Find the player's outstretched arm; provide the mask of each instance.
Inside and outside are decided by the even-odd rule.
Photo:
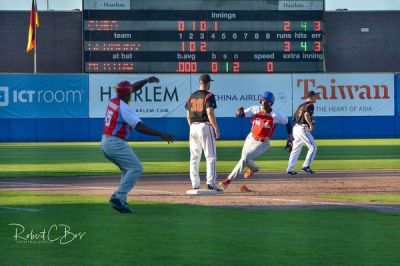
[[[137,131],[147,135],[158,136],[169,143],[173,143],[173,141],[175,137],[174,135],[162,132],[159,131],[154,129],[147,126],[142,123],[138,123],[135,128]]]
[[[132,84],[133,90],[132,88],[132,92],[138,91],[138,90],[142,89],[143,86],[148,83],[154,83],[154,82],[158,83],[159,81],[159,79],[158,78],[154,76],[150,76],[149,78],[138,81]]]

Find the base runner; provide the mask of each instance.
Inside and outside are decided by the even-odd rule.
[[[286,125],[288,136],[289,134],[289,140],[292,133],[292,127],[286,116],[272,110],[272,106],[275,100],[273,93],[266,91],[261,94],[260,102],[261,106],[252,106],[246,109],[240,107],[237,111],[236,115],[239,117],[250,117],[252,124],[251,132],[248,135],[245,141],[242,151],[241,158],[232,171],[224,181],[218,184],[225,189],[226,189],[233,179],[234,179],[241,173],[246,165],[249,169],[244,173],[244,178],[248,178],[261,169],[255,164],[253,159],[263,154],[270,146],[270,139],[273,135],[277,124]],[[240,191],[245,192],[250,191],[246,186],[242,186]]]

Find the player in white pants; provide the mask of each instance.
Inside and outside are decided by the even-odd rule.
[[[261,94],[260,101],[261,106],[252,106],[244,110],[243,108],[239,108],[237,114],[238,117],[250,117],[252,124],[251,132],[248,135],[245,141],[242,151],[241,158],[232,171],[219,185],[225,189],[226,189],[233,179],[234,179],[241,173],[245,166],[249,168],[244,175],[244,178],[248,178],[261,169],[255,164],[253,159],[263,154],[270,146],[270,139],[273,135],[275,129],[278,124],[286,125],[288,134],[290,137],[292,132],[292,127],[290,122],[288,122],[288,118],[277,112],[273,111],[271,107],[274,103],[275,97],[271,92],[266,91]],[[241,188],[242,193],[250,191],[244,184]]]
[[[190,177],[193,189],[199,189],[200,185],[199,167],[202,151],[204,151],[206,160],[207,182],[207,189],[219,192],[223,191],[217,187],[215,183],[217,178],[216,167],[216,139],[219,139],[220,135],[219,128],[214,113],[214,109],[217,107],[216,104],[215,96],[209,91],[212,79],[209,75],[204,74],[200,76],[200,86],[199,90],[191,94],[187,101],[185,107],[187,110],[187,118],[190,129],[189,144],[190,142]]]
[[[296,111],[293,118],[296,124],[293,128],[293,138],[294,136],[293,146],[288,163],[287,174],[291,175],[295,175],[298,173],[293,170],[295,165],[301,152],[303,144],[307,146],[308,150],[305,161],[302,166],[303,171],[309,174],[313,174],[315,173],[310,167],[315,157],[317,150],[317,146],[315,141],[311,133],[315,126],[315,122],[313,119],[314,108],[314,104],[317,100],[318,94],[311,90],[307,95],[307,101],[299,106]]]

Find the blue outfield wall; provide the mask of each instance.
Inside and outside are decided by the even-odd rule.
[[[60,114],[60,118],[36,118],[33,112],[31,118],[4,118],[0,117],[0,142],[7,142],[14,141],[18,142],[29,141],[98,141],[101,137],[103,122],[103,118],[87,118],[84,110],[76,113],[74,118],[66,118],[62,116],[70,115],[70,105],[65,105],[65,109],[53,109]],[[313,134],[317,139],[332,138],[395,138],[400,137],[400,75],[395,75],[395,116],[331,116],[317,117],[317,126]],[[188,140],[189,129],[185,118],[143,118],[144,123],[154,128],[174,134],[177,140]],[[250,130],[250,123],[248,119],[241,119],[233,117],[217,118],[221,131],[221,140],[244,139]],[[79,90],[79,86],[85,87],[88,81],[87,75],[72,75],[55,79],[61,84],[77,84],[76,87],[63,88]],[[156,140],[159,138],[148,136],[135,132],[131,136],[131,140]],[[275,134],[274,139],[286,139],[286,130],[284,126],[278,126]],[[57,90],[64,89],[57,85],[54,95],[50,94],[43,94],[49,101],[53,96],[60,99],[64,96]],[[7,75],[8,80],[11,76],[12,82],[19,83],[18,75]],[[49,76],[38,75],[37,80],[38,85]],[[82,94],[82,105],[87,105],[86,95]],[[30,94],[21,94],[22,100],[29,99]],[[0,77],[0,88],[6,85],[1,83],[6,79]],[[14,95],[10,88],[9,95]],[[1,94],[0,98],[5,96]]]
[[[72,118],[68,119],[64,118],[59,119],[0,119],[1,130],[0,131],[0,141],[4,142],[13,141],[21,142],[26,141],[100,141],[104,119]],[[394,117],[388,116],[374,117],[372,120],[371,117],[319,117],[317,121],[317,127],[313,133],[314,137],[319,139],[330,138],[394,138],[400,136],[400,117],[398,114]],[[166,119],[156,118],[144,118],[144,123],[154,128],[174,134],[177,140],[187,140],[189,131],[186,119],[182,118],[170,118]],[[250,128],[250,123],[248,119],[230,118],[219,118],[218,121],[221,131],[221,139],[231,140],[238,139],[244,139],[248,133]],[[130,138],[133,140],[158,140],[158,138],[141,134],[135,131]],[[282,139],[286,138],[286,128],[283,126],[278,126],[273,139]]]

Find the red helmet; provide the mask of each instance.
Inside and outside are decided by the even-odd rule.
[[[128,81],[122,81],[117,85],[116,89],[117,95],[130,95],[132,91],[133,85]]]

